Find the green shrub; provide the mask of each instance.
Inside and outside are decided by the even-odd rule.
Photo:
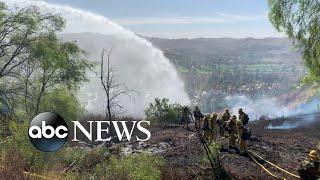
[[[156,98],[154,103],[150,103],[148,108],[145,111],[146,120],[157,123],[158,124],[163,127],[164,126],[168,123],[178,123],[179,121],[179,113],[181,112],[182,108],[182,106],[178,104],[171,104],[169,103],[169,99],[164,98],[162,99]]]
[[[52,167],[59,158],[59,151],[57,152],[48,153],[42,152],[33,147],[29,140],[28,135],[28,128],[29,124],[27,120],[22,124],[12,121],[10,124],[10,128],[14,135],[8,137],[3,141],[2,141],[4,149],[3,147],[1,150],[2,153],[6,153],[10,151],[10,147],[14,146],[18,149],[17,150],[16,152],[20,154],[26,162],[28,164],[28,168],[33,170],[31,171],[44,171],[48,169],[51,169]]]
[[[221,148],[221,144],[216,142],[214,142],[209,145],[208,146],[210,150],[212,155],[214,158],[218,158],[219,153]],[[206,153],[205,151],[202,157],[203,157],[203,163],[208,164],[210,163]]]
[[[56,152],[45,153],[39,151],[33,147],[28,138],[27,131],[28,128],[27,123],[20,124],[16,123],[11,123],[11,127],[14,131],[14,135],[0,141],[1,145],[0,156],[0,175],[15,176],[21,177],[22,170],[25,170],[33,173],[42,174],[53,179],[62,179],[63,175],[67,179],[79,179],[83,178],[86,179],[91,177],[90,174],[94,170],[96,165],[102,162],[106,159],[106,155],[108,151],[104,148],[87,149],[75,147],[71,148],[72,147],[63,148]],[[67,172],[66,174],[62,174],[62,170],[70,164],[75,161],[75,167],[72,167],[72,172]],[[1,169],[1,167],[8,167],[5,169]]]
[[[24,114],[18,115],[17,119],[23,119],[23,121],[10,120],[9,123],[5,124],[6,130],[10,132],[10,136],[7,136],[4,141],[4,137],[1,137],[1,146],[4,147],[0,149],[1,153],[5,154],[11,150],[8,148],[15,144],[18,153],[21,155],[27,163],[29,168],[33,171],[43,172],[49,169],[56,168],[61,170],[61,163],[69,163],[73,159],[77,159],[78,153],[80,153],[80,150],[73,150],[73,155],[63,149],[56,152],[47,153],[38,151],[37,149],[33,147],[29,140],[28,135],[28,127],[32,117],[32,113],[30,114]],[[41,111],[52,111],[57,113],[61,115],[68,123],[72,120],[76,120],[84,111],[81,107],[76,97],[69,91],[65,88],[60,88],[49,92],[45,95],[41,104]],[[62,161],[63,157],[67,157],[69,156],[69,159]]]
[[[75,147],[70,147],[64,148],[56,152],[47,153],[39,151],[32,146],[27,136],[28,123],[19,124],[13,121],[10,126],[10,127],[14,133],[14,135],[1,140],[0,159],[0,173],[1,177],[9,177],[13,175],[23,178],[23,171],[39,174],[54,179],[140,179],[160,179],[161,175],[161,170],[164,164],[164,160],[160,157],[148,154],[136,154],[124,157],[110,157],[107,149],[103,147],[90,149]],[[75,161],[75,163],[71,170],[63,173],[63,169]],[[5,169],[1,168],[3,167],[8,167]]]
[[[59,88],[49,92],[45,95],[41,104],[41,108],[40,108],[42,112],[47,111],[55,112],[56,113],[63,117],[68,123],[76,120],[83,116],[85,111],[82,107],[76,96],[74,95],[72,91],[67,89],[68,88]]]
[[[213,144],[208,145],[213,158],[214,167],[212,170],[212,179],[230,179],[228,175],[223,167],[220,163],[219,157],[219,153],[221,148],[221,144],[216,142],[211,143]],[[209,165],[210,163],[207,155],[204,151],[203,158],[202,164],[203,163]]]

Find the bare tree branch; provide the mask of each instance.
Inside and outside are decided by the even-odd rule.
[[[114,117],[120,114],[120,112],[123,112],[124,107],[117,102],[118,98],[122,95],[125,95],[131,99],[129,100],[134,100],[134,99],[131,95],[131,93],[136,92],[136,91],[132,89],[128,89],[126,85],[123,83],[117,83],[115,82],[113,70],[110,64],[111,56],[112,52],[112,48],[108,51],[105,49],[102,50],[101,57],[101,67],[100,76],[101,82],[107,97],[106,103],[106,107],[105,111],[108,118],[110,120]],[[107,58],[106,73],[104,70],[105,62],[105,57]]]

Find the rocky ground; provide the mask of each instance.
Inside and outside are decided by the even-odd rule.
[[[292,117],[269,120],[262,120],[251,122],[249,125],[252,131],[252,137],[248,144],[248,149],[258,154],[264,158],[297,175],[297,170],[301,161],[305,159],[310,149],[314,149],[320,140],[320,112],[315,114],[301,115]],[[143,151],[147,151],[158,154],[164,157],[166,161],[168,173],[167,179],[192,179],[199,178],[210,179],[211,174],[210,167],[204,162],[205,156],[203,147],[193,126],[191,126],[191,132],[180,127],[176,127],[164,129],[157,129],[153,130],[151,140],[145,143],[132,143],[124,148],[122,153],[135,153]],[[220,159],[223,167],[230,176],[231,179],[274,179],[264,171],[255,163],[246,156],[242,156],[233,151],[227,151],[227,139],[222,139],[218,137],[218,141],[223,144],[220,154]],[[295,179],[291,176],[289,176],[263,162],[260,162],[264,165],[273,173],[279,177],[284,177],[287,179]]]

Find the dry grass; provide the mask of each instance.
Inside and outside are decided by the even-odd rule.
[[[9,179],[13,180],[18,179],[16,180],[26,179],[26,178],[23,172],[24,172],[27,166],[27,165],[24,160],[23,157],[20,152],[16,146],[10,145],[10,147],[7,147],[7,151],[2,154],[1,153],[0,166],[0,175],[1,179]]]
[[[175,168],[166,166],[161,169],[161,179],[166,180],[170,179],[171,180],[179,180],[187,178],[184,176],[186,175],[184,175],[182,170],[178,168]]]

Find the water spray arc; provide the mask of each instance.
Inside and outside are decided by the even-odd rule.
[[[82,10],[73,8],[69,6],[51,4],[43,1],[21,0],[3,0],[9,8],[16,6],[20,8],[31,6],[37,6],[42,13],[49,13],[58,14],[66,19],[66,27],[63,33],[81,33],[102,34],[109,40],[105,41],[98,41],[90,42],[90,39],[84,42],[78,39],[77,34],[72,40],[80,41],[79,46],[85,50],[89,49],[90,57],[94,61],[100,61],[96,58],[103,48],[113,48],[112,58],[111,62],[117,72],[117,77],[120,82],[125,84],[129,87],[139,92],[134,98],[136,102],[129,102],[128,99],[120,98],[119,101],[127,110],[129,114],[136,116],[142,116],[144,108],[157,97],[169,98],[171,102],[177,102],[183,104],[189,104],[190,100],[184,89],[184,84],[174,67],[159,49],[153,47],[151,43],[118,25],[107,18],[103,16]],[[104,101],[104,97],[102,88],[96,73],[89,73],[90,82],[85,85],[81,88],[79,97],[81,102],[86,105],[88,110],[102,112]]]

